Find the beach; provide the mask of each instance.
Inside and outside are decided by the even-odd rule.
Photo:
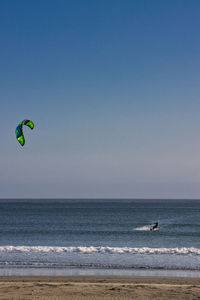
[[[11,276],[9,277],[0,277],[0,299],[5,299],[9,300],[14,299],[26,300],[31,299],[50,299],[54,300],[71,299],[138,299],[142,300],[149,299],[200,299],[200,279],[192,278],[173,278],[141,277],[116,277],[94,276],[66,276],[62,277],[46,276],[34,276],[30,277],[18,276]]]

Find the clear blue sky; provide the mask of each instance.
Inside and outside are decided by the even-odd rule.
[[[200,33],[200,2],[196,0],[147,1],[87,0],[82,1],[4,0],[0,2],[0,121],[1,131],[0,164],[0,198],[23,197],[95,198],[113,197],[124,198],[200,198]],[[25,128],[26,145],[22,148],[15,139],[15,126],[26,117],[35,123],[35,131]]]

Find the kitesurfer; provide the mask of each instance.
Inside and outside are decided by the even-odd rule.
[[[152,231],[157,228],[158,228],[158,222],[155,222],[153,226],[152,226],[150,230],[152,230]]]

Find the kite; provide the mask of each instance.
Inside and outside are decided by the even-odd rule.
[[[34,124],[31,120],[27,119],[26,119],[21,122],[19,124],[16,128],[15,134],[16,132],[16,137],[18,141],[21,145],[22,146],[24,146],[25,142],[25,140],[23,132],[23,127],[24,125],[28,126],[31,130],[34,128]]]

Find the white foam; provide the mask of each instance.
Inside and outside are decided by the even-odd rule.
[[[0,246],[0,253],[4,252],[11,253],[68,253],[72,253],[91,254],[95,253],[104,254],[122,254],[126,253],[133,254],[142,254],[153,255],[157,254],[163,255],[161,254],[176,255],[200,255],[200,249],[192,247],[172,248],[155,248],[143,247],[139,248],[123,247],[105,247],[101,246],[97,247],[92,246],[88,247],[81,247],[83,246],[75,247],[66,247],[44,246]]]
[[[150,231],[150,226],[144,226],[140,227],[134,228],[134,230],[139,231]]]

